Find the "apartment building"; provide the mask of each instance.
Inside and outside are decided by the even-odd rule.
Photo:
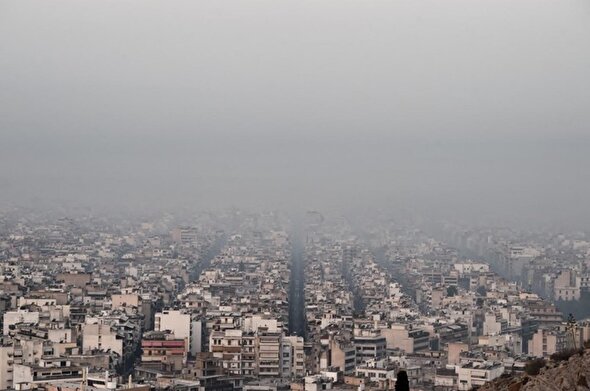
[[[283,338],[282,355],[283,377],[302,377],[306,375],[305,368],[304,339],[298,336],[285,336]]]
[[[540,357],[547,357],[552,354],[566,349],[567,343],[567,337],[565,332],[556,328],[550,329],[539,329],[528,342],[528,353],[533,356]]]
[[[123,356],[123,337],[118,334],[115,328],[109,324],[97,323],[92,324],[84,324],[82,327],[82,347],[83,353],[90,353],[95,350],[109,351],[109,350]]]
[[[472,362],[456,367],[457,379],[457,390],[471,390],[475,388],[480,387],[487,382],[491,381],[501,376],[504,372],[504,368],[501,363],[479,362]]]
[[[161,370],[169,372],[175,372],[179,371],[186,365],[187,355],[185,340],[175,338],[174,334],[167,332],[151,332],[145,334],[141,343],[142,352],[141,359],[141,365],[145,367],[155,368]]]
[[[384,358],[386,353],[386,345],[387,347],[386,338],[377,330],[364,330],[357,332],[355,329],[355,334],[353,340],[353,344],[356,350],[356,361],[357,365],[372,360],[379,360]]]
[[[190,355],[194,357],[198,352],[202,351],[202,322],[198,319],[194,318],[192,314],[177,310],[165,310],[155,314],[154,329],[156,331],[164,331],[168,330],[172,332],[176,338],[184,339],[186,341],[187,349]]]
[[[429,346],[430,333],[419,328],[412,328],[412,326],[407,324],[395,324],[387,328],[381,328],[381,334],[386,338],[386,345],[387,349],[398,349],[409,354],[421,351],[427,350]]]

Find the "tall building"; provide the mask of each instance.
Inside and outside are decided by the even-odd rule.
[[[299,377],[305,376],[305,365],[304,342],[303,337],[297,336],[287,336],[283,338],[283,344],[282,348],[283,356],[283,376],[286,377],[290,376]]]
[[[556,353],[565,349],[567,345],[567,337],[566,333],[556,328],[554,329],[539,329],[529,341],[528,349],[528,353],[533,356],[540,357],[547,357],[554,353]]]
[[[355,328],[355,334],[353,340],[353,344],[356,349],[356,361],[358,365],[374,359],[378,360],[384,358],[386,355],[386,338],[377,330],[363,330],[359,332]]]
[[[4,390],[13,388],[13,376],[14,354],[14,347],[11,345],[7,345],[5,346],[0,346],[0,389]]]
[[[153,367],[157,369],[174,372],[179,371],[186,365],[187,355],[185,340],[176,338],[172,333],[154,331],[144,334],[141,345],[142,349],[141,366]]]
[[[192,314],[183,312],[179,310],[166,310],[156,313],[154,327],[155,331],[164,331],[168,330],[172,332],[176,338],[184,339],[186,344],[187,350],[192,357],[196,356],[196,354],[202,350],[202,324],[201,320],[194,318]]]
[[[209,349],[213,356],[220,360],[223,373],[227,376],[244,378],[273,377],[281,378],[301,377],[305,376],[305,365],[304,342],[303,337],[293,336],[286,337],[279,329],[269,329],[265,327],[259,327],[256,331],[235,329],[229,329],[213,331],[210,335]]]
[[[196,229],[192,227],[188,227],[178,227],[172,230],[171,235],[172,241],[176,243],[176,244],[188,246],[195,245],[198,237]]]

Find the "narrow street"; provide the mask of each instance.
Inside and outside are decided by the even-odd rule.
[[[289,290],[289,333],[301,336],[305,336],[305,313],[304,282],[304,247],[299,230],[293,230],[291,237],[292,251],[290,283]]]
[[[225,245],[227,240],[227,234],[223,234],[218,236],[212,246],[209,249],[206,254],[204,254],[192,265],[189,276],[189,279],[191,282],[197,280],[202,272],[204,270],[209,267],[212,261],[221,251]]]

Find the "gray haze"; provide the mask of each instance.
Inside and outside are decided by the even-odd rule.
[[[585,0],[381,1],[69,0],[0,0],[0,201],[10,204],[62,202],[117,207],[213,207],[236,206],[333,209],[386,208],[477,219],[487,217],[536,219],[581,223],[590,219],[590,2]]]

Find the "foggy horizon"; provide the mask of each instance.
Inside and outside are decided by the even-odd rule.
[[[135,209],[221,208],[230,206],[280,209],[357,210],[361,209],[410,210],[438,217],[455,216],[473,221],[484,219],[539,221],[588,227],[590,187],[590,88],[589,3],[581,1],[446,1],[347,2],[107,1],[3,1],[0,9],[0,205],[66,204]]]

